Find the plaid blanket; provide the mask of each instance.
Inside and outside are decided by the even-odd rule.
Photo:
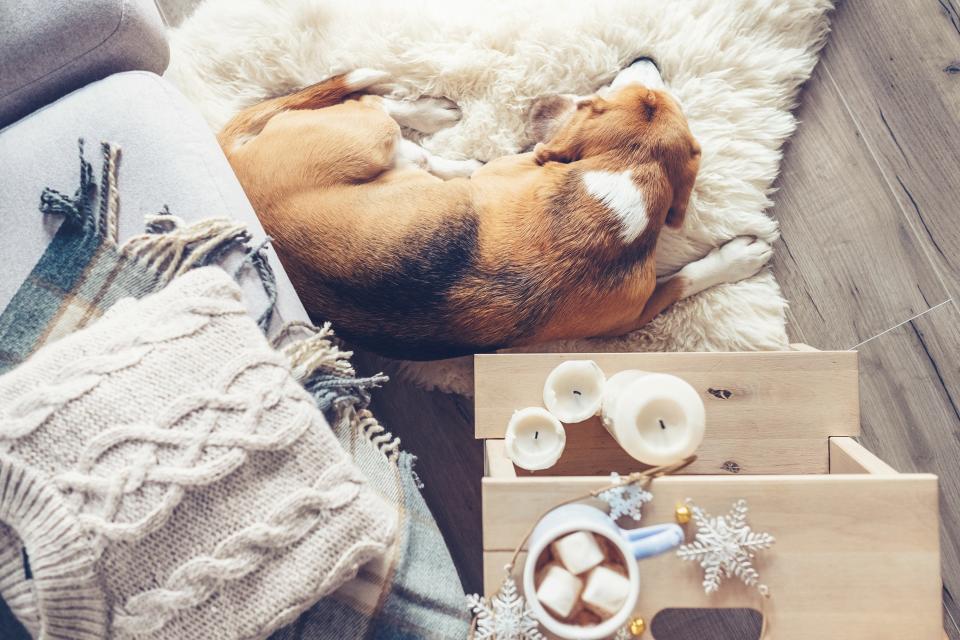
[[[294,374],[315,397],[342,445],[369,479],[371,486],[398,508],[400,525],[395,546],[387,558],[363,567],[357,577],[302,615],[295,623],[273,635],[275,640],[385,640],[442,639],[461,640],[468,635],[469,620],[459,579],[438,529],[421,495],[413,468],[415,457],[399,449],[399,441],[386,431],[366,408],[373,388],[386,380],[383,376],[358,378],[349,363],[350,354],[339,350],[328,327],[319,329],[300,323],[275,330],[272,342],[290,356]],[[103,167],[99,183],[94,180],[92,166],[85,159],[80,141],[80,186],[72,197],[47,188],[41,196],[42,213],[63,216],[63,223],[41,258],[0,316],[0,374],[17,365],[45,344],[93,322],[121,298],[146,296],[189,268],[218,263],[231,251],[243,250],[247,256],[236,273],[253,268],[265,288],[269,303],[259,320],[262,329],[270,326],[275,293],[274,276],[263,254],[264,245],[253,247],[246,227],[228,219],[208,219],[189,225],[167,212],[147,217],[147,232],[120,245],[117,239],[119,149],[109,144],[102,145]],[[0,599],[0,637],[10,640],[29,638]]]

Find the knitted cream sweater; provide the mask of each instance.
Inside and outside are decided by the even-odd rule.
[[[136,637],[195,640],[265,637],[353,575],[361,564],[384,553],[394,534],[395,514],[365,486],[363,477],[337,443],[309,394],[291,377],[284,357],[273,350],[245,311],[237,286],[219,269],[212,267],[189,272],[160,292],[138,301],[124,299],[92,326],[49,345],[0,380],[0,594],[35,636],[75,640]]]

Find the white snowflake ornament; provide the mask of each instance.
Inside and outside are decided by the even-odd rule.
[[[618,473],[614,472],[610,474],[610,483],[618,485],[600,493],[598,497],[610,506],[610,516],[614,521],[627,514],[635,521],[641,521],[643,505],[653,499],[653,495],[642,488],[638,482],[620,484],[621,478]]]
[[[756,586],[763,595],[767,593],[767,587],[759,583],[759,575],[752,563],[756,551],[769,548],[775,541],[771,534],[755,532],[746,524],[748,509],[746,500],[741,499],[735,502],[728,516],[711,517],[703,509],[691,504],[693,521],[697,527],[694,542],[679,547],[677,554],[683,560],[699,562],[704,571],[703,588],[708,595],[717,591],[723,578],[737,577],[748,586]]]
[[[475,640],[546,640],[539,630],[538,623],[525,600],[518,592],[514,579],[508,575],[497,594],[490,600],[475,594],[467,597],[467,605],[475,614],[476,625]]]

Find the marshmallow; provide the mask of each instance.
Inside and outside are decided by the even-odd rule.
[[[541,581],[536,590],[536,596],[540,603],[554,614],[560,618],[566,618],[572,614],[578,602],[583,586],[583,581],[557,564],[551,564],[544,568]]]
[[[552,543],[551,547],[554,557],[560,561],[567,570],[576,575],[582,574],[602,563],[605,559],[604,552],[594,535],[585,531],[579,531],[568,535]]]
[[[587,577],[586,582],[582,595],[582,600],[586,607],[603,618],[609,618],[621,610],[628,597],[631,586],[629,579],[617,571],[611,566],[604,565],[593,569]]]

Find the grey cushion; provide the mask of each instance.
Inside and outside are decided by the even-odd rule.
[[[77,138],[86,138],[87,156],[98,173],[100,165],[99,141],[117,142],[122,150],[119,173],[120,213],[120,241],[143,231],[143,214],[156,213],[166,204],[172,213],[189,221],[214,216],[227,216],[245,222],[258,239],[265,235],[241,187],[206,123],[174,87],[158,76],[145,72],[126,72],[88,85],[0,131],[0,255],[4,258],[0,276],[0,311],[4,308],[43,253],[61,220],[44,218],[38,208],[41,191],[47,186],[72,194],[78,184]],[[268,255],[278,277],[278,321],[307,317],[272,248]],[[259,281],[250,271],[242,283],[254,316],[260,312],[265,298]]]
[[[79,87],[119,71],[144,70],[162,73],[168,63],[169,52],[162,20],[153,0],[1,0],[0,5],[0,127],[5,125]]]

